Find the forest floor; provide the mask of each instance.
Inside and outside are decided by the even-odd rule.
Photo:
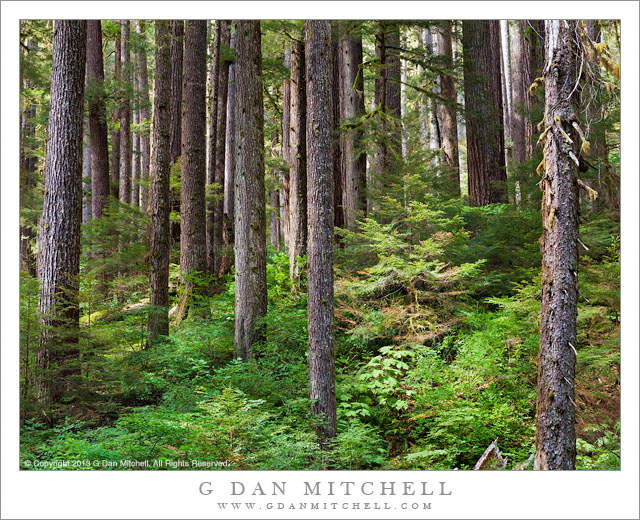
[[[393,223],[385,226],[367,220],[359,234],[345,235],[336,251],[336,384],[338,408],[338,436],[329,455],[319,448],[309,410],[306,347],[306,297],[303,291],[291,291],[287,255],[271,250],[267,267],[269,298],[266,342],[256,347],[256,359],[248,363],[233,359],[233,278],[227,278],[222,292],[202,301],[211,318],[192,317],[173,327],[169,339],[144,349],[147,308],[144,298],[145,271],[122,278],[120,290],[127,299],[85,305],[81,338],[83,370],[79,392],[58,410],[61,419],[52,429],[41,423],[28,398],[24,399],[20,465],[33,468],[33,461],[88,460],[98,465],[125,460],[182,460],[227,461],[220,469],[319,469],[328,458],[335,469],[471,469],[494,438],[508,461],[507,469],[527,468],[534,449],[536,385],[540,292],[537,216],[504,208],[451,208],[450,215],[463,214],[460,220],[426,206],[413,208],[428,225],[417,233]],[[615,222],[602,218],[584,224],[580,234],[591,250],[580,259],[580,290],[586,297],[579,302],[576,383],[578,469],[614,469],[620,466],[620,407],[619,236]],[[23,280],[23,309],[29,290],[34,291],[33,281]],[[176,265],[172,268],[172,281],[179,279]]]

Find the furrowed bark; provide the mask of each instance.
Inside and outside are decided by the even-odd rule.
[[[237,98],[235,116],[236,131],[235,138],[236,151],[235,194],[235,259],[236,281],[235,304],[235,344],[237,355],[245,360],[253,357],[253,345],[265,338],[265,326],[262,322],[267,310],[266,265],[266,231],[264,167],[264,129],[262,63],[260,22],[240,20],[237,24],[236,49],[236,92]]]
[[[536,452],[533,469],[575,470],[576,450],[575,423],[575,368],[577,352],[576,329],[577,308],[578,230],[579,207],[577,167],[568,152],[578,153],[575,148],[580,141],[570,123],[577,118],[574,98],[569,95],[576,82],[578,50],[575,45],[576,21],[547,20],[545,42],[545,91],[545,128],[550,127],[544,146],[545,170],[542,182],[543,193],[542,282],[542,291],[536,420]],[[560,130],[564,123],[564,130],[574,143],[570,143]]]
[[[170,53],[171,39],[170,27],[171,22],[159,19],[155,24],[155,37],[156,41],[152,131],[151,130],[152,150],[150,169],[151,184],[150,195],[150,207],[152,223],[151,230],[150,303],[152,307],[149,316],[149,333],[148,344],[152,345],[159,336],[169,335],[168,307],[169,303],[168,284],[169,279],[170,225],[169,220],[171,208],[170,193],[170,165],[171,89],[172,77]]]
[[[309,223],[308,282],[309,373],[311,410],[318,420],[317,431],[322,444],[335,437],[337,432],[333,319],[334,311],[333,274],[333,173],[332,168],[334,139],[332,135],[332,88],[333,74],[331,62],[331,27],[329,21],[305,21],[306,75],[308,102],[307,134]]]

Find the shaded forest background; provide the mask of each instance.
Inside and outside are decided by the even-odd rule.
[[[544,210],[545,138],[545,26],[543,21],[334,21],[310,34],[301,21],[261,21],[237,48],[237,22],[89,21],[86,28],[86,76],[78,77],[80,127],[76,171],[82,171],[78,245],[46,231],[57,215],[43,216],[50,125],[59,107],[52,105],[54,21],[29,20],[21,23],[21,261],[20,284],[21,462],[76,460],[228,460],[230,469],[470,469],[496,437],[509,469],[532,469],[535,444],[541,314],[541,235],[555,218]],[[579,54],[574,93],[580,132],[568,120],[558,123],[576,142],[575,170],[580,178],[577,309],[575,349],[575,424],[577,469],[617,469],[620,463],[620,110],[619,27],[614,20],[575,23]],[[78,256],[77,273],[69,278],[76,291],[54,324],[42,318],[44,250]],[[331,364],[335,384],[333,413],[309,397],[309,383],[322,380]],[[260,263],[253,248],[238,249],[238,239],[264,244],[264,277],[242,278],[238,270]],[[328,274],[307,278],[314,265],[333,267],[332,290],[322,297]],[[257,135],[238,130],[248,112],[263,119]],[[333,301],[332,323],[310,321],[309,314]],[[314,375],[308,366],[315,352],[331,352],[333,358]],[[312,51],[313,35],[325,34],[325,47]],[[315,233],[330,221],[330,236]],[[316,349],[309,338],[330,342]],[[251,216],[241,234],[241,215]],[[251,224],[262,220],[262,236]],[[260,78],[260,84],[235,78]]]

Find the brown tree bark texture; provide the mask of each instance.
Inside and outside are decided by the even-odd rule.
[[[345,213],[343,203],[344,182],[345,166],[343,160],[344,140],[341,134],[341,128],[344,100],[344,89],[341,88],[343,71],[342,62],[341,40],[340,35],[342,29],[341,22],[333,20],[331,24],[332,72],[333,76],[332,86],[333,106],[332,131],[332,136],[335,142],[333,148],[334,196],[334,227],[345,228]]]
[[[445,176],[449,180],[451,187],[451,195],[460,196],[460,179],[457,128],[456,91],[454,78],[450,74],[440,73],[440,81],[441,97],[446,101],[441,104],[441,125],[442,143],[444,155]],[[443,21],[442,26],[438,27],[435,33],[437,42],[438,53],[441,58],[443,70],[453,70],[452,52],[451,21]]]
[[[88,20],[87,25],[87,74],[91,86],[90,90],[93,94],[89,99],[89,128],[91,145],[92,199],[92,218],[101,218],[104,210],[104,205],[109,195],[109,160],[106,113],[103,95],[104,75],[101,20]]]
[[[252,357],[252,345],[265,337],[264,326],[258,322],[267,314],[266,264],[266,231],[264,167],[264,129],[262,63],[260,21],[239,20],[236,27],[236,112],[235,119],[236,129],[235,140],[236,148],[235,199],[235,258],[236,280],[235,305],[235,343],[237,354],[244,359]]]
[[[575,386],[578,253],[577,248],[579,208],[577,167],[568,154],[579,152],[561,133],[557,117],[575,144],[580,142],[570,123],[577,118],[576,108],[570,94],[576,82],[578,51],[575,42],[576,21],[546,20],[545,63],[549,64],[545,71],[545,127],[551,127],[544,146],[545,172],[542,180],[543,196],[542,216],[543,220],[542,255],[542,291],[536,419],[536,453],[533,469],[575,470],[576,449],[575,426]]]
[[[290,91],[290,79],[284,79],[283,84],[283,88],[282,143],[282,150],[283,160],[290,166],[291,162],[290,157]],[[289,252],[290,244],[290,171],[284,171],[282,175],[282,196],[283,218],[283,229],[285,250]],[[290,68],[290,52],[289,54],[289,61],[285,60],[285,67]]]
[[[308,268],[308,312],[310,396],[312,411],[320,420],[318,432],[321,441],[335,437],[337,432],[333,317],[334,313],[333,273],[333,154],[334,139],[332,135],[332,120],[333,74],[331,62],[331,26],[329,21],[314,20],[305,22],[306,74],[308,107],[307,136],[309,225]]]
[[[206,20],[187,20],[185,24],[185,40],[184,53],[182,119],[182,146],[181,235],[180,260],[184,286],[184,295],[180,307],[180,317],[192,306],[193,298],[204,294],[205,288],[201,283],[197,283],[196,278],[205,274],[207,266],[206,245],[206,223],[205,200],[206,160]]]
[[[207,176],[206,183],[209,187],[215,183],[216,173],[216,154],[218,101],[219,97],[220,63],[220,58],[221,32],[220,27],[221,21],[215,21],[214,35],[212,47],[212,60],[210,78],[210,100],[208,148],[207,165]],[[211,273],[215,273],[214,258],[214,242],[215,216],[216,204],[212,199],[207,202],[207,220],[206,229],[207,251],[207,263],[208,269]]]
[[[214,193],[216,197],[214,205],[213,250],[213,275],[217,277],[221,275],[220,270],[222,266],[222,261],[224,250],[223,232],[224,228],[224,193],[226,152],[225,141],[222,136],[226,135],[227,108],[228,94],[228,81],[230,61],[221,57],[219,67],[219,77],[218,81],[219,93],[217,103],[216,126],[216,137],[215,156],[215,175],[214,180],[217,187]],[[230,44],[230,21],[223,20],[216,23],[216,29],[219,29],[221,34],[220,41],[221,48],[227,51]]]
[[[138,87],[140,96],[139,100],[140,104],[140,122],[150,120],[150,113],[149,90],[148,78],[147,55],[144,45],[140,45],[137,53],[138,67]],[[149,204],[149,191],[148,184],[149,180],[150,158],[150,139],[148,131],[141,131],[140,137],[141,159],[141,176],[142,184],[140,188],[140,203],[143,210],[148,212]],[[138,22],[136,29],[139,35],[143,33],[143,27],[141,22]]]
[[[512,125],[513,157],[517,163],[522,163],[526,161],[526,152],[525,115],[526,105],[525,98],[529,87],[526,83],[527,72],[525,68],[526,63],[524,59],[525,53],[525,44],[523,28],[519,21],[513,23],[513,37],[511,38],[513,62],[512,71]]]
[[[536,114],[543,111],[542,105],[536,94],[529,93],[528,89],[535,79],[541,75],[542,71],[543,46],[544,42],[544,20],[521,20],[520,23],[523,27],[523,32],[525,40],[525,50],[523,57],[525,63],[524,68],[526,72],[525,87],[526,87],[525,98],[526,111],[525,124],[525,135],[526,157],[530,158],[534,155],[536,147],[535,145],[538,133],[536,126],[540,117]]]
[[[470,205],[481,206],[493,203],[507,202],[506,175],[504,149],[500,57],[499,22],[482,20],[478,21],[463,20],[464,77],[465,89],[465,102]]]
[[[171,22],[171,65],[172,71],[171,76],[172,80],[171,103],[171,121],[170,140],[171,162],[175,164],[180,156],[182,147],[181,128],[182,104],[183,72],[184,36],[184,20],[175,20]]]
[[[170,21],[158,20],[155,24],[155,79],[154,84],[152,129],[151,133],[152,147],[150,170],[151,183],[150,194],[150,207],[152,223],[151,230],[150,303],[152,307],[149,317],[149,344],[152,344],[158,335],[169,335],[168,307],[169,303],[168,284],[169,279],[170,227],[169,219],[171,210],[170,191],[170,163],[171,91],[172,77],[170,53]]]
[[[345,130],[344,142],[345,186],[343,196],[346,227],[351,230],[355,229],[357,220],[366,215],[366,153],[362,152],[363,129],[359,126]],[[363,57],[362,36],[355,33],[355,26],[351,25],[350,30],[342,38],[342,65],[343,69],[342,84],[344,104],[343,109],[343,119],[348,122],[359,118],[365,113],[364,98],[364,77],[361,69]]]
[[[234,197],[235,153],[235,99],[236,95],[235,80],[235,65],[231,63],[229,69],[228,82],[229,84],[227,100],[227,117],[225,141],[225,153],[226,157],[225,166],[224,207],[225,219],[226,223],[225,230],[225,245],[231,249],[234,239]],[[230,47],[235,50],[235,29],[233,29],[230,38]],[[232,22],[232,27],[235,27],[235,22]]]
[[[111,185],[110,189],[112,195],[116,200],[119,196],[119,179],[120,157],[120,134],[119,130],[114,130],[111,134]],[[113,77],[116,82],[119,82],[121,78],[121,42],[120,33],[118,33],[114,45],[114,64]],[[112,118],[114,124],[118,124],[120,117],[120,104],[114,109]],[[118,93],[119,97],[122,94]]]
[[[132,77],[129,40],[130,38],[130,20],[121,20],[121,72],[124,89],[120,110],[120,149],[119,188],[119,198],[121,202],[130,204],[132,199],[132,155],[131,151],[132,147],[131,124],[131,105],[130,98],[132,83]]]
[[[85,70],[87,25],[86,21],[56,20],[54,26],[48,141],[44,180],[44,197],[38,242],[38,277],[40,282],[38,308],[42,329],[35,361],[38,372],[35,382],[35,394],[44,410],[58,399],[61,388],[69,386],[69,371],[62,369],[65,362],[77,354],[79,319],[79,307],[78,303],[82,197],[83,123],[83,107],[85,87]]]
[[[306,162],[306,99],[305,76],[305,55],[304,44],[297,40],[292,43],[291,60],[290,125],[289,154],[290,160],[290,245],[289,254],[291,279],[296,285],[301,278],[300,265],[297,258],[306,255],[307,239],[307,185]]]

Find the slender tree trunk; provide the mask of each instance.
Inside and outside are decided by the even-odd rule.
[[[149,346],[153,343],[158,336],[169,334],[168,307],[169,303],[168,284],[169,278],[170,232],[169,218],[171,209],[170,192],[170,159],[171,93],[172,75],[170,53],[170,21],[158,20],[155,24],[155,38],[156,42],[155,59],[155,75],[153,99],[152,142],[152,150],[150,170],[151,181],[150,198],[150,207],[152,223],[151,236],[150,303],[152,307],[149,316]]]
[[[406,163],[408,156],[408,134],[406,126],[407,109],[406,88],[408,80],[408,67],[406,59],[402,58],[401,61],[401,124],[401,148],[402,160]],[[407,47],[407,36],[404,30],[401,37],[403,49]]]
[[[531,158],[534,154],[536,149],[535,145],[539,134],[536,127],[538,122],[541,118],[540,114],[543,112],[543,107],[538,96],[529,92],[529,88],[536,78],[540,76],[542,72],[543,51],[544,37],[544,20],[520,20],[525,42],[525,51],[523,54],[525,75],[525,92],[524,96],[526,109],[525,128],[526,158]]]
[[[215,183],[216,173],[216,154],[218,101],[219,97],[220,65],[221,33],[221,21],[217,20],[215,24],[214,37],[212,45],[212,61],[210,65],[209,84],[210,82],[210,101],[208,147],[207,168],[207,177],[206,182],[210,194],[213,193],[211,186]],[[207,264],[209,272],[215,273],[214,254],[215,215],[216,207],[216,203],[212,200],[207,201],[207,224],[206,228],[207,250]]]
[[[502,105],[500,61],[499,21],[471,21],[463,20],[464,73],[468,171],[470,205],[479,206],[500,202],[507,202]]]
[[[171,96],[171,122],[170,139],[171,161],[173,163],[177,162],[181,154],[182,141],[181,134],[182,100],[183,76],[184,27],[184,20],[173,20],[171,29],[172,33],[171,48],[172,87]]]
[[[280,225],[278,215],[279,217],[279,195],[276,189],[270,191],[270,243],[273,248],[280,251],[281,247],[280,242]],[[271,175],[275,177],[275,170],[272,170]]]
[[[104,99],[104,74],[102,44],[102,33],[100,20],[88,20],[87,25],[87,72],[93,95],[88,99],[89,107],[89,130],[91,139],[92,207],[92,218],[101,218],[104,210],[104,206],[109,194],[109,160],[105,104]]]
[[[400,86],[401,78],[400,51],[400,32],[397,22],[389,22],[386,27],[385,38],[385,73],[386,79],[385,84],[386,92],[385,97],[386,113],[395,119],[390,129],[389,142],[385,164],[389,168],[386,177],[391,182],[390,176],[397,176],[401,166],[401,135],[402,131],[401,120],[401,90]],[[385,186],[389,186],[390,182],[386,182]]]
[[[579,155],[576,144],[580,141],[570,122],[578,119],[571,92],[575,85],[579,50],[575,45],[576,22],[569,20],[547,20],[545,42],[545,128],[550,128],[544,147],[545,170],[542,182],[543,193],[542,282],[542,291],[536,422],[536,454],[533,468],[561,470],[575,469],[576,451],[575,422],[575,389],[577,290],[578,255],[577,250],[579,207],[578,198],[578,176],[577,167],[569,154]],[[574,143],[568,141],[561,130],[562,125]]]
[[[500,38],[502,65],[501,69],[502,73],[504,89],[506,96],[503,96],[503,104],[505,108],[504,116],[505,134],[508,139],[511,139],[513,123],[512,124],[513,104],[513,92],[512,88],[513,82],[511,54],[511,41],[508,20],[500,20]]]
[[[140,122],[150,121],[150,112],[148,75],[147,64],[147,58],[145,46],[141,44],[137,52],[138,70],[138,80],[140,111]],[[150,147],[149,131],[145,129],[140,131],[141,165],[141,176],[142,184],[140,188],[140,203],[143,210],[148,212],[149,204],[149,191]],[[144,34],[144,28],[141,22],[136,22],[136,30],[139,35]]]
[[[132,83],[132,77],[129,40],[130,38],[130,24],[129,20],[121,20],[121,71],[124,88],[120,111],[120,141],[119,198],[121,202],[130,204],[132,199],[132,185],[131,181],[132,173],[131,132],[131,105],[130,98]]]
[[[525,51],[525,44],[522,24],[517,21],[512,26],[513,37],[511,38],[513,59],[512,76],[512,127],[513,157],[516,163],[522,164],[526,161],[525,126],[525,97],[530,84],[526,84],[526,72],[525,68],[526,63],[524,59]]]
[[[333,73],[331,62],[331,26],[329,21],[314,20],[305,22],[306,74],[308,102],[307,136],[309,225],[308,276],[308,312],[310,396],[312,412],[319,420],[318,434],[322,444],[336,436],[337,431],[333,318],[334,314],[333,273],[333,175],[332,166],[334,139],[332,132],[331,114]]]
[[[336,142],[333,148],[334,196],[334,227],[345,228],[345,211],[343,206],[344,176],[344,166],[343,159],[344,141],[341,132],[341,128],[344,99],[343,97],[344,91],[341,87],[343,70],[341,62],[342,58],[340,34],[341,32],[341,22],[333,20],[331,24],[332,73],[334,78],[332,82],[333,109],[332,128],[332,135]]]
[[[235,151],[235,98],[236,94],[235,79],[235,65],[231,63],[229,69],[228,81],[227,112],[227,121],[225,131],[225,154],[226,158],[225,165],[224,198],[224,215],[225,219],[224,234],[224,239],[225,247],[230,257],[232,256],[234,239],[234,215]],[[230,38],[230,45],[231,49],[235,49],[235,28],[236,24],[234,20],[231,25],[232,30]],[[232,261],[223,261],[223,264],[231,266]]]
[[[171,162],[173,164],[177,163],[181,155],[182,141],[181,133],[182,117],[183,61],[184,47],[184,20],[175,20],[171,22],[171,65],[172,69],[171,114],[170,142]],[[176,244],[180,243],[181,231],[181,224],[178,222],[171,222],[171,231],[172,243]],[[180,191],[174,189],[171,194],[172,198],[172,210],[178,213],[181,213],[180,200]]]
[[[216,125],[216,137],[215,164],[215,183],[217,187],[214,193],[216,197],[215,204],[213,238],[213,274],[217,277],[221,276],[222,261],[224,250],[223,232],[224,228],[224,197],[225,163],[226,155],[225,142],[222,136],[226,135],[228,85],[229,68],[230,62],[228,57],[220,60],[219,77],[218,83],[219,93],[217,104]],[[220,39],[221,49],[226,50],[227,57],[230,40],[230,21],[223,20],[216,24],[216,28],[220,30],[221,35]]]
[[[235,344],[237,355],[243,359],[253,358],[252,346],[265,338],[265,325],[260,321],[266,316],[267,306],[266,267],[266,231],[264,165],[264,129],[262,63],[260,22],[256,20],[238,20],[237,25],[236,48],[236,87],[237,99],[235,120],[236,124],[235,223],[235,259],[236,281],[235,304]]]
[[[185,24],[185,44],[183,78],[182,127],[181,131],[182,137],[181,239],[180,260],[184,289],[178,312],[178,319],[184,318],[191,309],[202,302],[196,301],[206,293],[206,286],[202,278],[207,270],[205,192],[206,170],[205,134],[206,122],[206,20],[187,20]]]
[[[91,150],[89,133],[88,128],[88,120],[85,120],[84,125],[83,154],[82,193],[83,191],[82,204],[82,224],[87,224],[91,218],[92,211],[91,184],[92,175],[91,166]]]
[[[136,64],[133,59],[132,75],[133,82],[134,102],[132,112],[132,121],[133,125],[132,138],[132,197],[131,202],[132,206],[138,207],[140,199],[141,154],[140,135],[137,129],[140,121],[138,103],[139,93],[138,86]]]
[[[432,152],[440,150],[442,146],[441,144],[437,113],[437,103],[433,96],[428,99],[428,115],[429,125],[430,149]],[[424,29],[425,53],[427,60],[431,60],[434,53],[434,49],[436,45],[430,30],[427,28]],[[440,159],[439,154],[433,154],[433,165],[437,167],[440,163]],[[435,96],[437,93],[437,87],[435,83],[432,86],[432,91]]]
[[[290,114],[291,121],[290,128],[289,156],[291,161],[290,168],[290,229],[291,235],[289,255],[290,265],[290,275],[293,283],[297,286],[302,275],[301,268],[298,258],[306,255],[307,235],[307,204],[306,165],[306,137],[305,133],[306,123],[305,63],[304,43],[295,40],[292,44],[291,61],[291,90],[290,99],[291,103]]]
[[[117,126],[111,134],[111,194],[115,199],[119,199],[119,180],[120,158],[120,132]],[[116,37],[114,49],[114,68],[113,79],[118,84],[121,79],[121,40],[119,32]],[[122,92],[118,89],[117,99],[118,103],[113,112],[113,121],[114,125],[119,125],[120,115],[120,100],[122,96]]]
[[[457,125],[456,91],[455,82],[452,76],[445,73],[440,73],[440,82],[441,96],[444,100],[441,106],[442,122],[441,129],[444,158],[445,175],[451,186],[451,194],[456,197],[460,196],[460,176]],[[436,38],[439,56],[441,57],[443,70],[453,70],[451,27],[451,21],[443,21],[436,31]]]
[[[422,148],[425,152],[429,152],[431,148],[430,145],[430,120],[428,104],[429,102],[428,98],[425,92],[420,92],[420,124]],[[423,36],[424,32],[420,27],[417,32],[418,36],[418,45],[420,49],[423,49],[425,45]],[[419,64],[418,67],[418,74],[420,78],[424,78],[425,74],[423,65]],[[424,89],[428,88],[426,80],[423,80],[421,86]]]
[[[282,151],[283,159],[288,166],[291,166],[290,149],[290,131],[291,85],[289,79],[284,79],[283,86],[282,145]],[[291,246],[290,217],[290,171],[284,171],[282,177],[282,199],[283,229],[285,250],[289,251]],[[285,49],[284,64],[285,68],[290,69],[291,59],[290,48]]]
[[[41,327],[38,350],[35,355],[36,375],[34,392],[46,419],[51,423],[50,407],[61,398],[63,390],[68,390],[73,384],[73,376],[78,373],[71,365],[78,352],[77,348],[79,324],[79,269],[82,201],[82,168],[83,106],[85,86],[85,70],[87,21],[56,20],[54,24],[53,53],[47,157],[45,168],[43,209],[38,240],[38,275],[40,282],[38,308]]]
[[[375,56],[378,63],[379,69],[376,76],[374,86],[374,108],[381,112],[386,112],[386,73],[385,69],[386,63],[385,31],[386,23],[381,21],[375,36]],[[378,138],[374,150],[372,180],[377,192],[381,192],[383,188],[385,172],[387,166],[386,162],[387,156],[387,144],[385,138]],[[381,113],[379,127],[380,135],[384,137],[387,133],[387,121]],[[379,212],[379,204],[372,201],[371,208],[374,212]]]
[[[366,215],[366,153],[362,150],[364,134],[362,127],[358,125],[345,131],[344,141],[345,187],[343,198],[344,202],[346,228],[351,230],[355,229],[357,220]],[[343,110],[343,119],[347,122],[353,122],[365,114],[364,101],[364,83],[362,66],[363,52],[361,35],[356,33],[355,23],[350,25],[349,30],[342,38],[343,94],[344,103]]]
[[[31,103],[25,109],[22,115],[21,121],[20,182],[21,189],[36,186],[36,180],[34,174],[36,170],[36,158],[31,155],[32,144],[28,141],[35,135],[35,126],[30,120],[36,116],[35,108],[35,104]],[[32,246],[35,239],[35,234],[30,225],[20,225],[20,270],[28,272],[33,276],[36,276],[36,259],[32,250]],[[30,88],[29,82],[25,82],[25,88]],[[20,201],[22,207],[25,203],[22,197]]]

